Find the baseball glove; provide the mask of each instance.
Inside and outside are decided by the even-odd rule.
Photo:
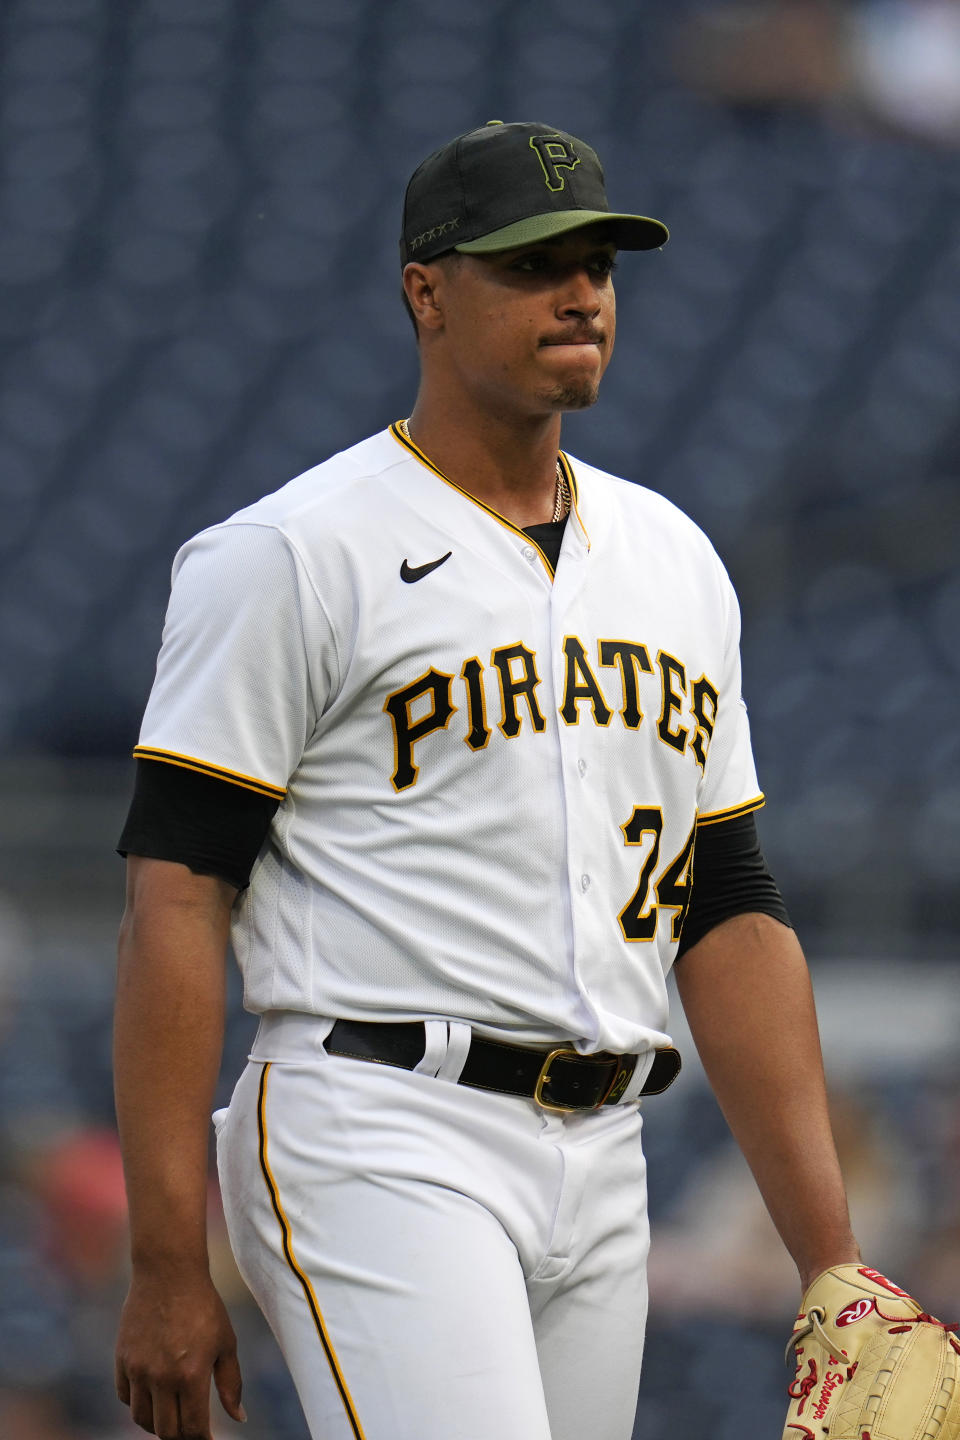
[[[960,1440],[960,1348],[955,1325],[945,1325],[924,1311],[915,1300],[874,1270],[851,1262],[824,1272],[808,1287],[787,1348],[787,1358],[795,1351],[796,1373],[788,1388],[790,1404],[782,1440],[942,1440]]]

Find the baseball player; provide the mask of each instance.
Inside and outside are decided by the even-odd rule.
[[[413,413],[190,540],[177,555],[159,662],[140,737],[135,794],[119,849],[129,856],[127,909],[121,931],[116,1040],[117,1103],[130,1193],[133,1275],[117,1342],[117,1391],[142,1429],[162,1437],[210,1437],[210,1375],[228,1415],[243,1419],[233,1331],[208,1274],[204,1234],[208,1123],[221,1046],[225,951],[231,937],[259,1032],[228,1109],[214,1116],[225,1211],[238,1265],[283,1348],[314,1440],[625,1440],[632,1432],[645,1325],[648,1233],[640,1106],[676,1074],[664,982],[671,967],[711,1082],[805,1285],[831,1266],[858,1261],[828,1121],[813,1004],[804,959],[758,845],[753,813],[761,804],[740,685],[738,605],[709,540],[668,501],[561,451],[561,413],[592,405],[614,348],[616,252],[657,250],[668,238],[659,220],[609,210],[599,158],[585,142],[542,124],[492,122],[443,146],[416,170],[406,191],[401,244],[404,296],[417,331],[422,378]]]

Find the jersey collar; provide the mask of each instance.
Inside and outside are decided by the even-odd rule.
[[[388,428],[391,436],[410,454],[448,486],[485,512],[499,524],[523,540],[524,544],[533,546],[537,551],[544,566],[551,578],[554,572],[548,558],[532,538],[521,528],[514,524],[494,508],[481,501],[448,477],[400,428],[400,422],[396,422]],[[590,546],[590,541],[580,513],[580,497],[578,480],[569,457],[561,450],[558,458],[571,492],[571,510],[569,520],[575,523],[588,550]]]

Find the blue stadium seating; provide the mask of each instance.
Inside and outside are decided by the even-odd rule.
[[[960,691],[960,601],[948,523],[955,515],[960,367],[960,174],[953,153],[836,129],[801,113],[726,110],[684,91],[669,72],[671,6],[554,0],[546,34],[539,5],[468,0],[277,0],[239,5],[230,0],[23,0],[5,10],[0,205],[0,604],[0,737],[9,750],[112,753],[132,742],[154,662],[172,553],[187,535],[409,408],[417,362],[399,300],[395,250],[402,185],[413,164],[451,133],[497,116],[533,115],[585,134],[603,152],[612,202],[665,216],[674,234],[663,253],[623,258],[618,278],[622,339],[599,408],[568,423],[568,448],[667,494],[708,528],[744,596],[744,669],[764,784],[776,802],[764,823],[784,882],[808,905],[827,826],[832,875],[896,868],[900,830],[933,815],[941,849],[917,842],[913,861],[942,889],[940,856],[960,843],[939,795],[958,775],[950,726]],[[839,823],[840,785],[854,820]]]

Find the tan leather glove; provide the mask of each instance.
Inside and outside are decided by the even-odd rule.
[[[820,1274],[805,1293],[786,1353],[794,1352],[797,1371],[787,1390],[791,1399],[782,1440],[960,1440],[960,1348],[955,1325],[945,1325],[927,1313],[905,1292],[871,1268],[851,1262]]]

